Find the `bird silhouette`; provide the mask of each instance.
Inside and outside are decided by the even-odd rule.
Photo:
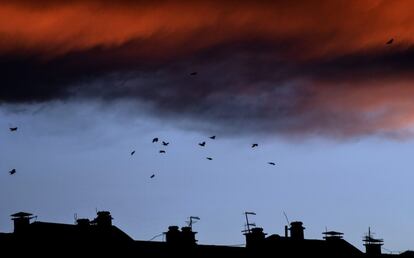
[[[9,127],[10,131],[17,131],[18,127],[10,127],[10,129]]]
[[[198,74],[196,73],[198,72],[193,72],[189,74],[193,76]]]
[[[158,138],[153,138],[152,143],[158,142]]]
[[[209,138],[214,140],[216,137],[217,136],[213,136],[209,137]]]
[[[160,150],[159,153],[166,153],[165,150]]]
[[[133,150],[130,155],[132,155],[130,156],[134,155],[135,151],[136,150]]]
[[[14,175],[16,173],[16,169],[13,169],[9,171],[10,176],[11,175]]]
[[[164,146],[168,146],[169,144],[169,142],[166,142],[162,141],[162,143]]]
[[[273,162],[269,162],[267,163],[274,166],[276,164]]]
[[[153,174],[149,177],[152,178],[156,177],[155,176],[155,174]]]
[[[200,146],[204,147],[206,143],[203,141],[204,142],[197,144]]]
[[[208,157],[205,159],[212,160],[212,158],[210,157]]]
[[[394,39],[392,37],[390,40],[385,43],[388,45],[389,45],[393,43]]]
[[[253,143],[251,147],[254,148],[259,146],[257,145],[259,144],[255,143],[254,144]]]

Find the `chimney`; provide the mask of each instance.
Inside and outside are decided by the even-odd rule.
[[[180,231],[178,226],[170,226],[165,234],[166,234],[166,240],[167,244],[174,246],[191,246],[196,245],[197,240],[195,238],[195,234],[197,234],[197,232],[193,232],[191,228],[192,227],[182,227]]]
[[[109,211],[99,211],[98,213],[97,211],[97,216],[94,220],[93,222],[100,228],[110,228],[112,225],[112,219],[113,219]]]
[[[168,230],[165,234],[166,234],[166,240],[167,244],[176,245],[180,242],[180,236],[181,232],[179,231],[179,227],[177,226],[170,226],[169,225]]]
[[[191,227],[187,226],[181,228],[181,236],[183,244],[188,245],[196,245],[197,240],[195,238],[195,234],[197,234],[197,232],[193,232]]]
[[[377,239],[372,237],[371,231],[369,227],[368,232],[368,234],[363,238],[365,249],[366,247],[366,254],[369,256],[380,256],[381,254],[381,246],[382,246],[384,241],[381,239]]]
[[[381,256],[381,248],[382,244],[379,244],[373,243],[371,244],[364,244],[366,249],[366,255],[371,256]]]
[[[291,225],[289,229],[290,231],[290,235],[292,239],[297,240],[303,240],[304,238],[304,229],[306,229],[302,226],[303,224],[303,223],[299,221],[296,221],[289,224]]]
[[[244,234],[246,238],[246,247],[249,248],[254,248],[260,246],[264,243],[266,234],[263,232],[263,228],[257,227],[250,229],[250,232],[248,232],[244,233]]]
[[[90,220],[85,218],[86,219],[78,219],[77,218],[76,223],[80,229],[87,229],[90,225],[91,221],[90,223]]]
[[[11,216],[14,223],[14,233],[20,234],[21,233],[25,231],[26,231],[30,224],[30,219],[34,218],[33,217],[32,214],[24,212],[19,212],[17,213],[11,215]]]
[[[284,230],[285,228],[285,237],[288,238],[289,237],[288,232],[288,227],[286,224]]]

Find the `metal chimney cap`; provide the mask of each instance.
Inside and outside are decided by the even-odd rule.
[[[25,212],[20,212],[16,213],[9,216],[17,218],[22,217],[28,217],[33,215],[33,214]]]
[[[171,231],[178,231],[179,229],[179,227],[177,226],[170,226],[167,228]]]

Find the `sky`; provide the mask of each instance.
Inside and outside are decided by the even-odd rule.
[[[0,231],[12,231],[9,214],[23,210],[37,214],[39,220],[72,223],[74,215],[92,218],[97,210],[110,210],[118,226],[136,239],[149,239],[166,230],[169,225],[183,226],[190,215],[202,218],[195,226],[200,243],[227,244],[242,244],[243,211],[254,211],[258,214],[253,219],[269,233],[283,234],[286,213],[290,220],[303,220],[308,238],[321,238],[325,228],[345,232],[345,238],[362,250],[361,238],[370,226],[385,243],[384,247],[392,251],[412,249],[412,195],[411,151],[413,147],[414,49],[414,3],[405,0],[327,1],[318,0],[306,1],[130,1],[19,1],[0,1],[0,129],[0,204]],[[154,137],[170,142],[167,147],[151,142]],[[18,172],[12,176],[7,173],[14,168]],[[251,148],[251,143],[259,143],[257,148]],[[205,148],[197,145],[206,140]],[[12,133],[8,127],[19,127]]]

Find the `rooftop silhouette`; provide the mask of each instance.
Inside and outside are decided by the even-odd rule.
[[[56,255],[55,250],[64,250],[66,254],[87,254],[102,255],[115,254],[124,257],[178,257],[217,257],[223,256],[236,257],[333,257],[414,257],[414,252],[408,251],[398,254],[381,254],[381,247],[384,240],[372,238],[370,231],[363,239],[366,249],[364,253],[343,239],[343,233],[335,231],[325,231],[323,239],[305,239],[305,228],[301,221],[294,221],[285,226],[284,235],[272,234],[268,236],[261,227],[257,227],[254,223],[249,222],[248,215],[257,215],[253,212],[246,212],[246,229],[242,231],[246,239],[245,246],[233,246],[207,245],[199,244],[196,238],[197,232],[193,231],[193,224],[201,218],[192,215],[189,220],[188,225],[180,228],[174,225],[168,227],[167,231],[163,233],[166,241],[152,241],[134,240],[120,229],[112,224],[113,218],[109,211],[98,211],[96,218],[91,220],[86,218],[76,218],[75,224],[66,224],[36,221],[32,222],[36,216],[26,212],[20,212],[10,215],[14,225],[14,231],[10,233],[0,233],[0,245],[5,253],[17,255],[38,255],[49,256]]]

